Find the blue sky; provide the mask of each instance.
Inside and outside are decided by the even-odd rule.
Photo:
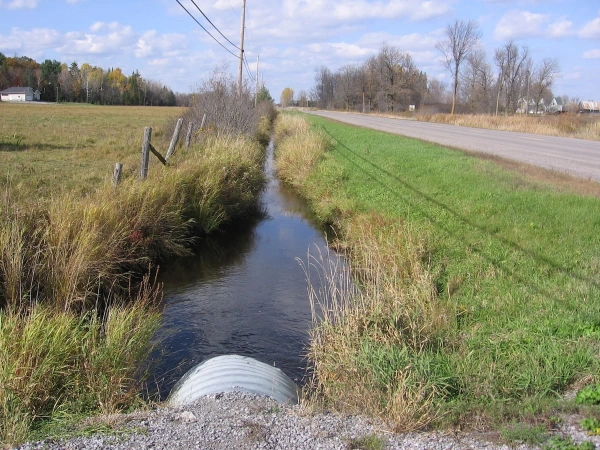
[[[477,20],[483,35],[482,44],[492,65],[494,50],[512,39],[520,46],[527,45],[535,64],[546,58],[557,58],[562,71],[554,86],[554,94],[600,101],[600,0],[590,0],[247,0],[245,49],[250,71],[255,75],[257,55],[260,55],[259,76],[277,101],[284,87],[291,87],[296,93],[313,88],[316,68],[324,65],[335,71],[344,64],[359,63],[378,52],[384,42],[411,53],[418,68],[426,72],[428,76],[450,82],[450,76],[445,72],[435,45],[443,36],[445,25],[456,20]],[[74,61],[109,68],[120,67],[127,76],[137,69],[144,77],[163,82],[177,92],[191,92],[218,64],[227,63],[232,73],[237,73],[237,58],[225,50],[203,31],[174,0],[0,0],[0,51],[7,56],[28,56],[40,62],[47,58],[69,63]],[[241,0],[194,1],[228,39],[239,46]],[[217,33],[189,0],[180,0],[208,30],[236,55],[238,51]]]

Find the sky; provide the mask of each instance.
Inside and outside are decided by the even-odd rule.
[[[334,71],[347,64],[360,64],[387,44],[411,54],[416,66],[428,76],[451,84],[451,77],[444,69],[436,43],[443,39],[446,26],[456,20],[477,20],[482,36],[481,44],[492,66],[494,51],[512,39],[518,46],[527,46],[535,64],[546,58],[556,58],[562,71],[553,86],[553,94],[586,100],[600,100],[600,0],[251,0],[247,0],[244,48],[248,66],[244,68],[244,78],[253,87],[258,62],[258,77],[277,102],[284,88],[292,88],[296,94],[314,88],[316,68],[325,66]],[[199,9],[190,0],[179,1],[221,44],[209,36],[175,0],[0,0],[0,51],[7,56],[27,56],[41,63],[46,59],[90,64],[104,69],[120,67],[127,76],[137,70],[146,78],[161,82],[177,92],[194,92],[217,66],[225,66],[237,78],[241,22],[242,0],[194,0]],[[203,12],[218,29],[213,28],[198,9]]]

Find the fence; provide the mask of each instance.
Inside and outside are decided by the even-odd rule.
[[[168,160],[175,152],[181,130],[183,123],[183,119],[179,118],[176,125],[170,144],[165,157],[152,145],[151,141],[152,131],[152,127],[145,127],[142,148],[141,163],[139,176],[140,180],[145,180],[148,175],[150,153],[154,154],[163,165],[168,166]],[[118,162],[115,165],[113,173],[112,182],[114,186],[118,185],[121,180],[123,169],[123,164]],[[185,143],[185,152],[189,150],[194,129],[194,124],[190,120],[188,127]],[[204,114],[199,130],[203,129],[206,118],[206,114]]]

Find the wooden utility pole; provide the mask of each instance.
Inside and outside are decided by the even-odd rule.
[[[240,47],[239,62],[238,85],[238,95],[241,96],[242,90],[243,71],[244,53],[244,40],[245,22],[245,18],[246,0],[243,0],[242,5],[242,11],[241,30]]]

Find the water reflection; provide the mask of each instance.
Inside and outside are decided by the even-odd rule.
[[[292,378],[300,382],[305,372],[306,363],[304,356],[311,320],[305,275],[296,258],[306,259],[307,250],[326,249],[323,233],[311,224],[309,210],[305,202],[290,189],[280,185],[273,176],[272,148],[265,169],[270,179],[261,200],[266,217],[205,242],[195,257],[182,259],[161,270],[161,279],[165,287],[163,324],[156,337],[161,345],[162,356],[154,375],[164,396],[182,374],[197,363],[207,358],[224,354],[238,354],[253,357],[261,361],[281,368]]]

